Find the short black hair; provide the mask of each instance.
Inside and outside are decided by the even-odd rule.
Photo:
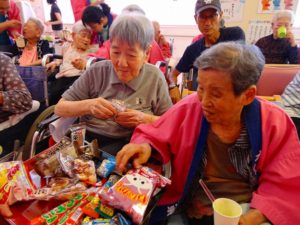
[[[47,3],[49,4],[53,4],[57,1],[55,0],[47,0]]]
[[[105,17],[105,15],[101,9],[99,7],[95,6],[87,6],[83,12],[82,17],[82,21],[85,26],[89,24],[90,23],[96,23],[100,24],[101,18]]]
[[[105,3],[100,3],[100,10],[101,8],[103,12],[106,17],[109,17],[111,8]]]

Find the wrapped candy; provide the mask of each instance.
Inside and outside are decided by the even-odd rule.
[[[31,194],[35,190],[28,177],[24,167],[23,162],[19,161],[13,161],[9,162],[0,163],[0,211],[2,216],[8,217],[13,216],[8,206],[14,203],[14,202],[22,200],[27,198],[27,196]]]
[[[132,217],[134,223],[138,224],[142,223],[145,212],[152,195],[156,188],[161,188],[172,182],[170,180],[162,176],[148,167],[142,167],[142,168],[129,171],[126,175],[122,177],[119,181],[106,192],[100,192],[99,194],[101,198],[105,201],[105,204],[109,204],[111,206],[122,210]]]
[[[100,166],[96,171],[97,175],[101,176],[99,177],[107,178],[115,168],[116,164],[115,158],[113,157],[109,157],[111,158],[105,159],[103,160]]]
[[[95,165],[93,161],[91,160],[86,160],[78,158],[74,160],[74,164],[73,171],[79,180],[80,180],[88,184],[95,185],[97,181],[96,173],[95,169]]]

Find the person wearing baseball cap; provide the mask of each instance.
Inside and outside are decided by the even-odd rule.
[[[193,68],[193,64],[196,58],[201,55],[203,51],[216,44],[220,42],[233,41],[245,41],[245,34],[243,30],[239,27],[221,27],[220,22],[222,19],[223,12],[221,6],[220,0],[197,0],[195,6],[195,13],[194,17],[200,31],[204,36],[199,40],[187,47],[183,55],[178,63],[171,73],[172,73],[173,81],[169,86],[170,95],[174,104],[180,100],[180,93],[177,85],[177,76],[181,73],[187,73]],[[193,82],[192,86],[192,90],[197,90],[197,68],[194,68]]]

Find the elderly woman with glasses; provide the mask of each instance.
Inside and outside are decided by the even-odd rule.
[[[62,96],[62,98],[55,107],[55,114],[65,117],[72,117],[80,116],[82,121],[86,123],[88,132],[88,139],[97,138],[103,150],[108,150],[111,154],[115,154],[124,144],[128,143],[135,127],[140,124],[145,123],[151,123],[155,121],[165,112],[171,107],[172,103],[168,93],[167,85],[163,75],[157,67],[146,63],[154,36],[153,25],[145,16],[136,14],[119,15],[113,23],[110,30],[110,60],[106,60],[96,63],[83,74],[80,77]]]
[[[239,224],[259,224],[269,221],[274,224],[286,225],[297,224],[300,220],[299,207],[300,172],[299,168],[300,152],[300,144],[295,127],[289,116],[281,109],[275,105],[256,97],[256,84],[260,77],[264,64],[264,57],[258,48],[253,45],[245,45],[229,42],[215,45],[201,54],[196,61],[198,68],[198,86],[197,93],[190,95],[174,106],[157,121],[150,125],[141,125],[137,127],[129,144],[123,147],[116,157],[119,170],[124,170],[128,160],[132,159],[133,165],[137,167],[146,162],[151,155],[165,163],[171,162],[172,168],[172,183],[165,192],[152,216],[151,224],[163,224],[169,215],[176,213],[185,218],[185,224],[213,224],[213,211],[210,201],[199,184],[199,179],[203,180],[216,198],[224,197],[232,199],[240,203],[250,203],[251,209],[241,217]]]

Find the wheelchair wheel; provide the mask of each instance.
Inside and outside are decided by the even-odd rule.
[[[36,119],[30,128],[25,140],[24,147],[22,154],[22,159],[25,160],[29,159],[36,154],[37,147],[37,143],[42,141],[50,137],[48,126],[40,126],[41,122],[50,117],[54,114],[54,109],[55,105],[52,105],[44,110]]]

